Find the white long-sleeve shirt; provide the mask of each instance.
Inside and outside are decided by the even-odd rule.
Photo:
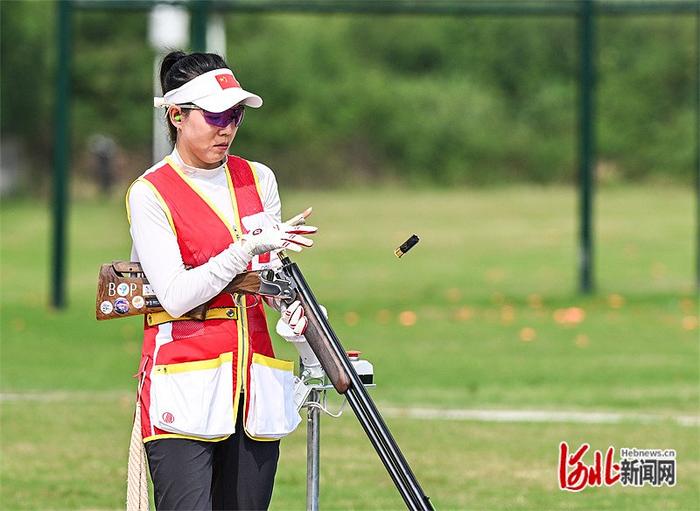
[[[156,295],[164,309],[173,317],[178,317],[214,297],[238,274],[244,271],[251,259],[238,243],[233,243],[206,263],[186,271],[176,238],[161,204],[150,187],[139,180],[130,189],[128,200],[130,215],[130,231],[133,242],[131,254],[131,261],[140,261],[144,271]],[[186,165],[175,149],[171,155],[173,160],[219,210],[230,225],[234,225],[235,218],[228,187],[224,164],[215,169],[200,169]],[[264,210],[281,223],[281,205],[275,176],[271,169],[261,163],[253,162],[258,178]],[[157,169],[159,164],[145,171],[145,175]]]

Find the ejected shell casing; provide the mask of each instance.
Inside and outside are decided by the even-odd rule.
[[[395,254],[399,259],[421,240],[416,234],[414,234],[394,251]]]

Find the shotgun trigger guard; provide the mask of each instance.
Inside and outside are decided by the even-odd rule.
[[[296,295],[296,294],[289,280],[279,274],[277,274],[272,270],[265,270],[260,272],[260,287],[258,294],[265,296],[269,296],[279,298],[283,301],[288,302],[292,301]]]

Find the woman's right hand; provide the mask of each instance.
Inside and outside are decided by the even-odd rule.
[[[272,226],[254,229],[253,231],[243,235],[241,238],[242,247],[251,257],[276,250],[288,249],[299,253],[303,247],[311,247],[314,241],[304,236],[314,234],[318,231],[317,227],[304,225],[290,225],[286,223],[280,223]]]

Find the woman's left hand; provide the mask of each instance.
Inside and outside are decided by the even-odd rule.
[[[308,325],[308,319],[302,305],[298,299],[288,306],[282,304],[282,314],[277,326],[277,333],[286,339],[295,342],[299,342],[305,331]],[[318,305],[325,317],[328,318],[327,309],[322,305]]]
[[[302,336],[306,329],[309,320],[306,318],[305,313],[300,301],[297,300],[288,306],[283,308],[281,318],[284,323],[287,324],[296,336]]]

